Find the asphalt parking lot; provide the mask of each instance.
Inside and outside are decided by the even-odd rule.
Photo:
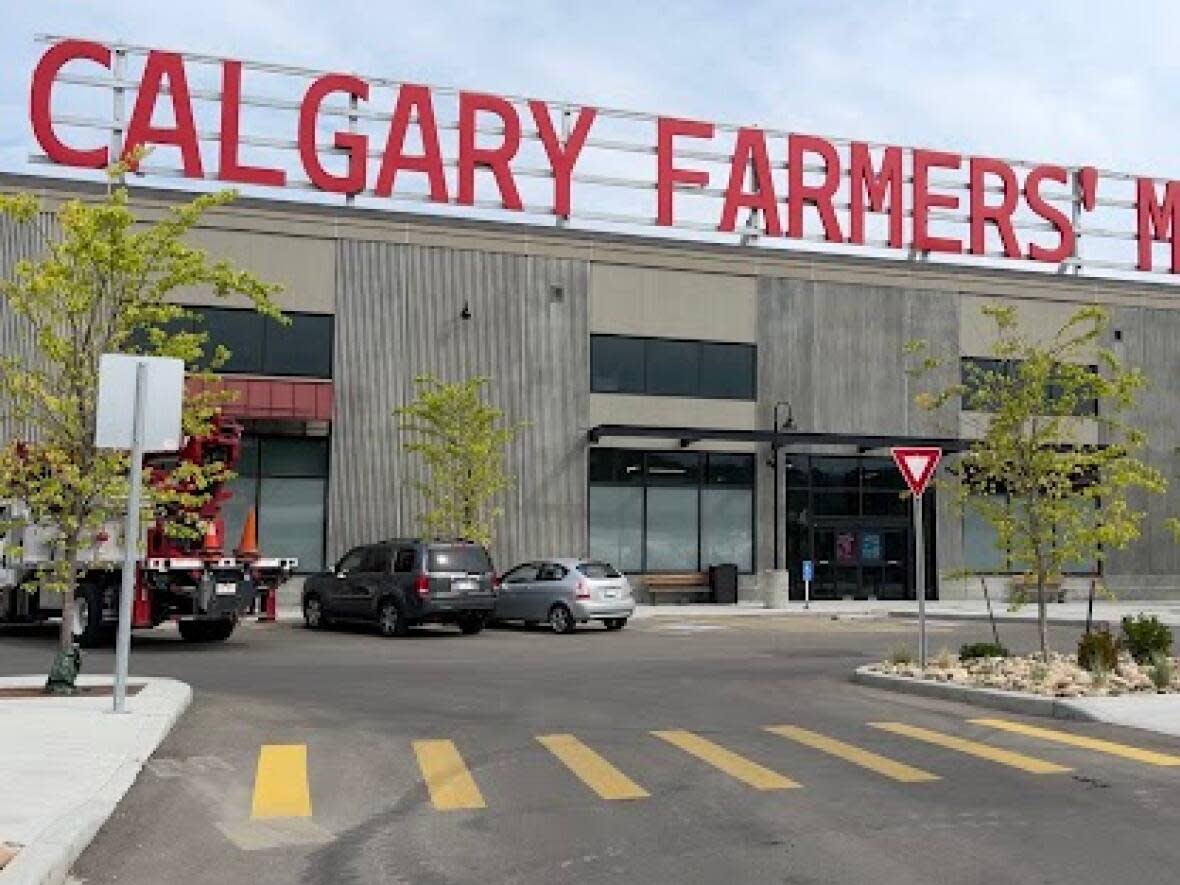
[[[951,703],[886,694],[848,682],[850,669],[913,637],[913,624],[893,621],[766,617],[731,619],[672,617],[637,621],[618,633],[589,628],[567,637],[524,628],[490,630],[471,638],[441,627],[389,641],[361,629],[312,633],[295,624],[245,625],[224,645],[187,646],[166,629],[136,637],[132,672],[180,677],[195,686],[193,705],[73,871],[79,882],[133,885],[220,883],[614,883],[988,883],[1171,882],[1180,866],[1180,770],[1142,752],[1121,756],[1059,743],[1060,733],[1101,737],[1133,749],[1180,755],[1180,745],[1143,732],[1009,716]],[[0,630],[0,673],[38,672],[52,655],[51,630]],[[933,627],[931,648],[984,638],[986,625]],[[1034,642],[1030,627],[1006,626],[1003,639],[1020,650]],[[85,661],[88,672],[109,671],[110,653],[92,651]],[[1064,649],[1075,633],[1061,628],[1053,640]],[[973,721],[1001,718],[1015,727]]]

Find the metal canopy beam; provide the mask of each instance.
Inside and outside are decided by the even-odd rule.
[[[615,424],[601,424],[587,430],[587,440],[593,444],[607,438],[629,437],[634,438],[667,439],[683,446],[687,442],[710,440],[752,443],[765,443],[782,447],[793,445],[831,445],[854,446],[860,449],[876,449],[897,446],[933,446],[948,452],[966,451],[971,441],[956,438],[879,435],[763,429],[733,429]]]

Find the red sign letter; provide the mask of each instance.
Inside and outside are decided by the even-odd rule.
[[[181,152],[183,170],[186,177],[203,178],[203,171],[193,111],[182,56],[177,53],[153,50],[148,55],[137,97],[128,126],[124,155],[128,156],[139,146],[147,144],[164,144],[176,146]],[[166,78],[175,121],[174,127],[157,127],[152,124],[155,106]]]
[[[803,237],[803,210],[805,202],[813,204],[818,211],[824,228],[825,240],[829,242],[844,242],[833,204],[833,196],[839,185],[840,179],[839,159],[833,146],[822,138],[792,133],[789,137],[788,152],[788,236],[794,238]],[[823,157],[825,166],[824,181],[820,186],[808,186],[803,183],[804,169],[803,152],[816,153]]]
[[[477,166],[483,166],[492,171],[501,196],[503,208],[520,211],[523,206],[509,163],[518,150],[521,139],[520,121],[513,105],[501,97],[479,93],[461,92],[459,98],[458,202],[464,205],[473,205],[475,198],[474,172]],[[478,111],[486,111],[499,117],[503,126],[503,139],[500,146],[493,149],[476,147],[476,119]]]
[[[362,100],[368,100],[369,84],[353,75],[337,74],[326,74],[314,81],[306,93],[300,107],[298,138],[300,156],[308,177],[317,188],[333,193],[354,194],[365,189],[367,168],[366,157],[368,141],[364,134],[337,131],[334,135],[333,143],[337,148],[348,151],[347,173],[343,176],[331,175],[321,164],[316,147],[316,123],[319,109],[325,97],[333,92],[343,92]]]
[[[68,62],[75,59],[88,59],[109,69],[111,65],[111,51],[99,43],[77,40],[65,40],[50,47],[37,63],[32,77],[30,93],[30,118],[37,142],[50,160],[60,164],[84,168],[103,168],[109,164],[109,151],[107,147],[84,149],[71,148],[60,141],[53,129],[51,114],[52,87],[59,71]]]
[[[401,169],[424,173],[429,181],[431,201],[445,203],[449,200],[431,93],[428,87],[410,84],[400,86],[381,165],[374,189],[376,196],[390,196],[394,189],[396,174]],[[423,156],[407,156],[404,152],[405,137],[412,113],[416,116],[423,148]]]
[[[1065,214],[1045,200],[1040,194],[1040,182],[1045,179],[1064,184],[1068,182],[1068,172],[1060,166],[1043,165],[1033,168],[1026,177],[1025,186],[1025,198],[1033,212],[1050,223],[1057,229],[1059,236],[1059,245],[1053,249],[1046,249],[1034,243],[1029,244],[1028,257],[1034,260],[1050,263],[1060,263],[1073,254],[1075,241],[1075,233],[1069,219]]]
[[[725,232],[735,231],[737,211],[742,208],[761,211],[765,220],[764,229],[769,236],[782,236],[782,230],[764,133],[760,129],[742,127],[737,133],[731,163],[730,175],[726,190],[719,230]],[[746,172],[752,165],[753,171],[752,192],[745,192],[744,187]]]
[[[1180,273],[1180,240],[1176,237],[1180,228],[1180,182],[1168,181],[1165,186],[1163,206],[1158,203],[1154,180],[1140,177],[1137,181],[1138,250],[1137,269],[1149,272],[1153,268],[1152,242],[1171,242],[1171,273]]]
[[[596,108],[582,108],[563,148],[554,129],[547,106],[543,101],[531,100],[529,106],[551,166],[554,178],[554,213],[559,217],[568,219],[571,209],[571,183],[573,167],[584,145],[597,112]]]
[[[933,194],[929,192],[929,168],[957,170],[961,165],[961,157],[957,154],[917,149],[912,151],[913,163],[913,230],[912,245],[915,250],[958,254],[962,253],[962,242],[957,239],[933,236],[928,233],[929,223],[928,212],[930,208],[958,209],[959,197],[946,194]]]
[[[995,224],[1002,240],[1005,256],[1009,258],[1022,258],[1020,246],[1014,231],[1011,217],[1017,205],[1019,192],[1015,175],[1008,165],[998,160],[984,157],[973,157],[970,161],[970,254],[983,255],[986,251],[985,224],[990,222]],[[986,183],[985,176],[991,174],[999,177],[1002,185],[1002,198],[999,205],[988,205],[986,201]]]
[[[225,60],[223,64],[223,75],[218,179],[225,181],[280,187],[286,183],[286,173],[280,169],[252,166],[240,162],[238,154],[240,141],[241,61]]]
[[[876,212],[885,211],[885,197],[888,192],[889,228],[889,246],[896,248],[903,247],[902,225],[904,210],[901,187],[903,181],[901,148],[888,146],[883,150],[880,173],[875,175],[873,171],[872,159],[867,143],[853,142],[850,151],[850,242],[864,245],[865,203],[867,197],[869,210]]]
[[[706,139],[713,138],[714,127],[712,123],[673,118],[659,117],[657,126],[657,225],[668,226],[673,225],[673,197],[675,185],[680,184],[702,187],[708,185],[709,175],[706,171],[680,168],[675,166],[674,147],[674,138],[678,136]]]

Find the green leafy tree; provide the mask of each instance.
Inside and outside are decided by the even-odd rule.
[[[31,193],[0,195],[0,212],[11,222],[33,231],[39,244],[36,256],[18,262],[9,278],[0,282],[0,297],[33,346],[23,353],[0,355],[0,418],[9,436],[19,435],[0,449],[0,501],[16,502],[0,520],[0,536],[27,524],[47,529],[54,561],[38,572],[32,589],[62,593],[63,605],[60,645],[48,688],[72,691],[74,590],[86,567],[86,554],[123,512],[127,496],[127,454],[94,447],[99,358],[103,353],[133,353],[180,358],[205,382],[215,378],[211,371],[229,355],[223,348],[205,355],[206,333],[197,327],[190,312],[168,300],[181,287],[204,287],[221,296],[244,295],[265,315],[281,317],[271,299],[278,289],[185,243],[185,237],[207,211],[232,201],[233,191],[205,195],[172,207],[159,220],[146,224],[132,210],[127,189],[118,183],[127,166],[110,169],[111,183],[103,200],[66,200],[51,217]],[[203,530],[190,515],[208,500],[209,484],[227,478],[226,464],[180,464],[161,483],[145,483],[145,509],[164,517],[167,531],[182,536]],[[206,384],[203,393],[188,393],[181,421],[186,435],[205,432],[225,395]]]
[[[476,377],[461,382],[445,383],[427,374],[415,377],[417,395],[412,403],[395,411],[402,432],[406,435],[405,450],[420,456],[426,468],[426,479],[412,483],[424,498],[425,510],[419,517],[422,529],[427,535],[468,538],[487,545],[491,543],[494,521],[504,512],[495,503],[497,497],[512,485],[514,479],[504,470],[504,450],[525,425],[505,425],[502,411],[483,401],[490,378]]]
[[[952,470],[951,487],[960,505],[972,508],[996,530],[998,550],[1026,567],[1035,581],[1041,653],[1048,657],[1046,586],[1070,562],[1103,558],[1112,550],[1124,548],[1139,536],[1144,513],[1131,506],[1127,496],[1134,490],[1160,494],[1166,487],[1164,475],[1138,458],[1146,435],[1125,418],[1148,379],[1138,370],[1124,366],[1115,353],[1101,344],[1109,319],[1101,308],[1084,306],[1049,336],[1031,336],[1024,332],[1012,307],[992,305],[983,310],[996,329],[991,363],[976,367],[965,366],[959,383],[916,395],[916,404],[933,412],[960,404],[966,415],[978,415],[979,423],[964,435],[977,437]],[[917,378],[929,377],[949,358],[932,353],[926,341],[916,341],[906,346],[915,363],[907,370]],[[1080,437],[1084,426],[1096,423],[1102,444],[1089,444]]]

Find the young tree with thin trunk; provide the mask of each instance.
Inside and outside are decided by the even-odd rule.
[[[73,632],[75,587],[88,567],[84,555],[121,515],[127,498],[127,454],[96,448],[94,441],[99,359],[105,353],[134,353],[181,358],[205,382],[215,377],[206,370],[225,361],[227,351],[205,355],[206,334],[193,324],[193,314],[168,299],[181,288],[202,287],[220,296],[243,295],[263,314],[281,317],[271,299],[278,289],[185,243],[185,237],[205,213],[234,199],[233,191],[204,195],[169,208],[158,221],[144,222],[132,210],[127,189],[118,183],[127,166],[112,167],[110,186],[104,199],[64,201],[51,216],[31,193],[0,194],[0,214],[11,223],[34,232],[37,254],[17,263],[9,278],[0,282],[0,300],[31,345],[21,352],[0,355],[0,424],[9,440],[0,452],[0,501],[11,505],[0,513],[0,537],[22,525],[47,528],[54,560],[36,573],[34,589],[62,594],[60,641],[48,688],[70,691],[76,674]],[[228,475],[225,464],[180,464],[163,483],[145,483],[145,506],[170,518],[166,529],[180,535],[204,530],[185,521],[207,498],[206,487]],[[223,396],[212,390],[186,396],[182,425],[186,434],[205,433]]]
[[[495,502],[497,497],[512,485],[513,479],[504,469],[504,450],[525,425],[504,425],[502,411],[484,401],[484,391],[491,381],[486,377],[474,377],[462,382],[446,383],[428,375],[415,377],[417,396],[410,405],[396,410],[401,430],[409,439],[404,444],[405,450],[420,456],[426,468],[426,479],[412,483],[424,497],[425,509],[419,520],[426,535],[464,538],[490,545],[495,521],[503,512]]]
[[[1112,350],[1102,345],[1109,317],[1098,307],[1081,307],[1056,331],[1038,338],[1023,331],[1015,308],[994,305],[983,309],[996,331],[989,364],[963,366],[960,383],[916,395],[918,406],[933,411],[960,405],[965,419],[976,419],[964,435],[976,437],[952,471],[952,488],[961,505],[975,509],[996,531],[998,550],[1035,579],[1041,653],[1048,659],[1046,587],[1070,562],[1103,560],[1110,551],[1123,548],[1138,537],[1144,513],[1132,507],[1127,496],[1134,490],[1160,494],[1167,485],[1162,473],[1139,459],[1146,435],[1125,418],[1148,379],[1138,370],[1126,367]],[[945,364],[947,357],[932,354],[926,341],[907,344],[907,351],[916,362],[908,371],[921,379]]]

